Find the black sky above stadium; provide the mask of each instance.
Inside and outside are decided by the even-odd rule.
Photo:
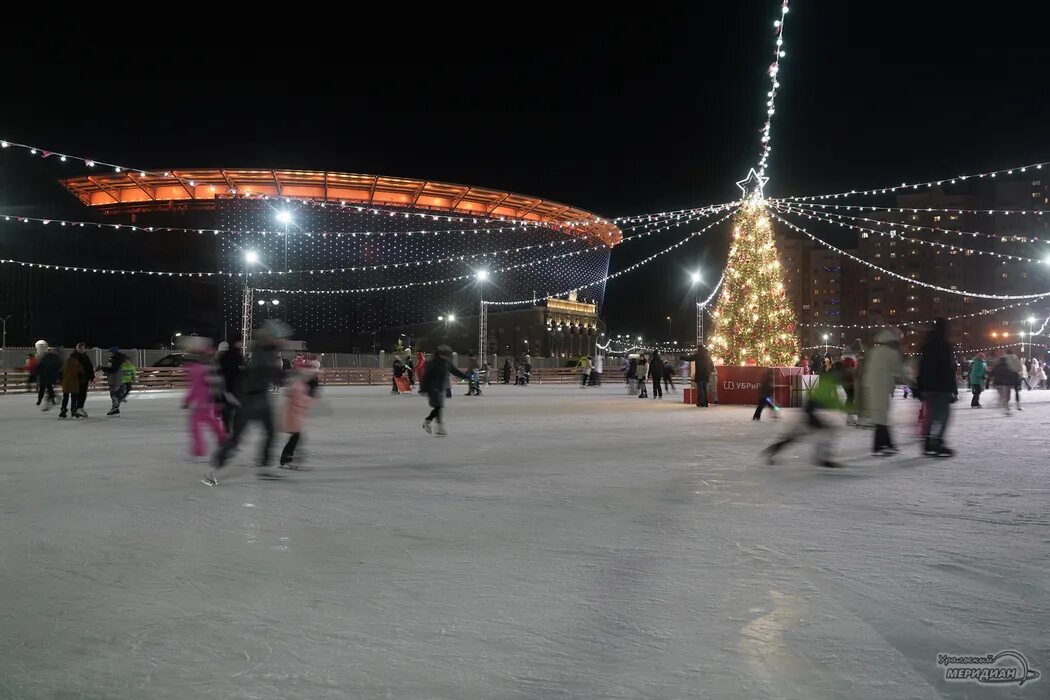
[[[192,18],[199,26],[156,20],[147,28],[90,27],[80,18],[12,20],[5,29],[0,137],[140,167],[249,167],[325,169],[416,177],[498,188],[564,201],[609,217],[728,201],[738,196],[734,184],[756,160],[778,3],[766,0],[697,4],[691,9],[638,5],[623,13],[517,6],[515,17],[446,13],[440,21],[409,24],[399,13],[326,19],[320,15],[266,18],[268,32],[258,33],[259,14],[230,25],[219,19]],[[956,2],[842,2],[798,0],[788,16],[767,193],[775,196],[877,186],[1050,159],[1046,24],[1050,12],[1031,3],[984,4],[977,13]],[[693,334],[687,272],[697,266],[716,279],[727,248],[722,234],[609,283],[605,318],[609,332],[667,338],[667,315],[674,316],[673,335],[684,340]],[[20,152],[0,155],[0,212],[69,213],[71,198],[51,181],[75,170],[57,163],[28,163]],[[614,271],[682,237],[673,232],[621,247],[613,255]],[[185,48],[186,38],[223,48]],[[278,48],[275,43],[308,44],[306,48]]]

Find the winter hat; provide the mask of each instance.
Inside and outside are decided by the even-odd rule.
[[[110,354],[117,354],[120,352],[120,348],[117,346],[111,346],[109,350]]]

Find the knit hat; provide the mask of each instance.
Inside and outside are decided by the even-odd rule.
[[[116,354],[120,352],[120,348],[117,346],[111,346],[109,350],[110,354]]]

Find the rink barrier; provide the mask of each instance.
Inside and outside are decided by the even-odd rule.
[[[346,368],[323,368],[319,370],[318,379],[320,384],[334,386],[364,386],[377,385],[388,386],[393,375],[389,368],[350,367]],[[134,391],[183,389],[187,386],[188,374],[183,368],[166,368],[144,367],[137,370],[137,376],[133,385]],[[531,384],[580,384],[582,372],[576,368],[533,368],[530,379]],[[22,370],[0,370],[0,394],[27,393],[31,390],[28,384],[28,373]],[[88,390],[108,392],[108,385],[104,376],[100,371]],[[622,381],[622,373],[618,368],[603,374],[605,381]],[[502,383],[502,372],[491,372],[492,383]],[[56,392],[61,393],[60,387],[56,386]],[[515,380],[512,373],[511,384]]]

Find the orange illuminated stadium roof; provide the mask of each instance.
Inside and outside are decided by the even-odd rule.
[[[212,208],[216,199],[235,197],[280,197],[357,205],[396,206],[435,210],[465,216],[505,218],[540,222],[572,232],[599,237],[608,244],[617,244],[623,235],[615,225],[589,212],[550,200],[491,189],[416,179],[321,171],[244,169],[194,169],[165,171],[162,175],[133,172],[111,173],[63,179],[62,184],[86,205],[107,213],[128,213],[186,208]]]

